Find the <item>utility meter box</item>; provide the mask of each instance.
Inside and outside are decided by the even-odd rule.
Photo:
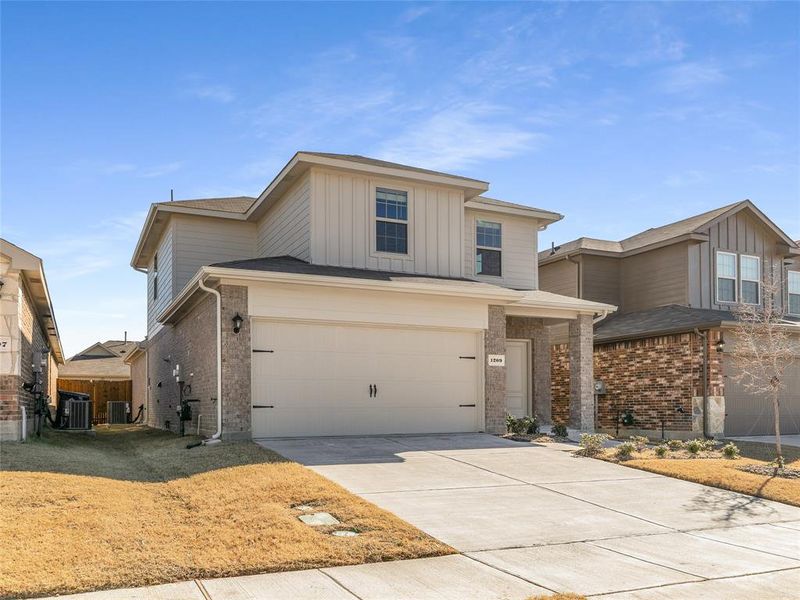
[[[594,395],[605,395],[607,392],[605,383],[601,380],[594,380]]]

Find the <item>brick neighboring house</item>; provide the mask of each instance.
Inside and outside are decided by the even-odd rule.
[[[750,201],[741,201],[661,227],[650,229],[619,242],[584,237],[539,254],[541,289],[620,306],[618,312],[595,324],[594,373],[606,386],[606,394],[598,396],[598,429],[614,432],[626,411],[631,411],[634,423],[619,430],[629,433],[660,434],[662,426],[668,437],[693,437],[703,433],[703,344],[708,352],[706,391],[708,402],[707,430],[714,436],[770,434],[773,427],[771,403],[748,392],[732,378],[736,367],[729,353],[735,348],[733,307],[740,301],[762,302],[760,282],[763,272],[777,271],[784,289],[779,301],[788,305],[790,314],[785,325],[800,338],[800,247]],[[569,361],[563,344],[564,334],[555,326],[551,331],[553,342],[553,413],[564,419],[568,398],[564,386]],[[786,373],[787,387],[782,396],[782,427],[786,433],[800,433],[800,355]]]
[[[535,412],[549,423],[551,411],[550,356],[544,320],[569,323],[573,367],[568,384],[570,427],[592,429],[592,318],[615,310],[613,305],[571,298],[538,290],[537,233],[562,217],[559,213],[484,197],[488,182],[354,155],[297,152],[258,197],[214,198],[152,204],[130,264],[147,275],[148,335],[143,347],[145,364],[137,370],[149,425],[178,431],[178,380],[186,384],[185,397],[194,400],[188,430],[230,438],[486,431],[504,432],[506,412],[521,416]]]
[[[43,359],[41,380],[44,394],[49,395],[54,403],[58,366],[64,362],[62,349],[52,304],[46,282],[42,260],[8,241],[0,238],[0,311],[2,318],[0,325],[0,441],[18,441],[22,434],[22,406],[26,409],[26,429],[29,433],[33,426],[34,396],[22,388],[22,383],[34,383],[33,361],[38,352]]]

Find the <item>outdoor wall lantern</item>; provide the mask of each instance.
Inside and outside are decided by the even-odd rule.
[[[715,346],[717,352],[721,353],[724,352],[725,341],[723,337],[721,335]]]
[[[236,315],[232,318],[233,323],[233,331],[236,335],[240,332],[243,321],[243,319],[237,311]]]

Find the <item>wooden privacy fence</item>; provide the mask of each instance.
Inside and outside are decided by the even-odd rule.
[[[93,411],[92,424],[106,423],[107,411],[107,402],[112,401],[119,401],[132,402],[132,380],[115,381],[103,380],[91,380],[63,379],[59,378],[56,385],[59,390],[85,393],[91,396]],[[54,403],[58,398],[53,398]]]

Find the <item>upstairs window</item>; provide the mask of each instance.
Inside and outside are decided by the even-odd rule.
[[[500,223],[478,220],[476,223],[476,274],[481,275],[501,276],[502,272],[502,228]]]
[[[153,300],[156,300],[158,296],[158,256],[156,252],[153,258]]]
[[[740,258],[741,299],[742,303],[751,304],[760,304],[760,259],[755,256],[742,255]]]
[[[376,187],[376,251],[400,254],[408,254],[408,192]]]
[[[736,254],[725,252],[717,252],[716,259],[716,273],[717,281],[716,285],[717,293],[717,302],[722,303],[732,303],[736,302],[736,283],[737,279],[736,258]]]
[[[787,275],[788,291],[788,312],[793,315],[800,315],[800,271],[788,271]]]

